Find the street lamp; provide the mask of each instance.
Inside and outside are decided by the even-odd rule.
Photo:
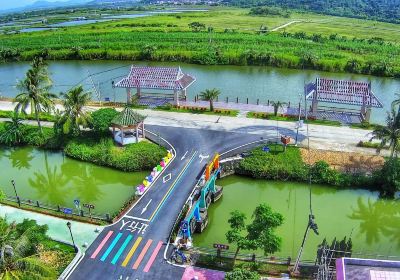
[[[299,94],[299,98],[298,115],[298,122],[296,128],[295,147],[296,145],[297,147],[298,141],[298,137],[300,125],[301,119],[301,110],[302,96],[303,95]]]
[[[78,252],[78,249],[75,244],[71,228],[71,224],[68,220],[67,225],[68,229],[69,228],[70,233],[74,248],[75,252]]]
[[[305,242],[307,238],[310,228],[313,230],[316,235],[319,235],[317,223],[316,225],[315,221],[315,217],[313,214],[309,214],[309,220],[307,226],[302,242],[299,253],[294,266],[293,271],[294,273],[298,273],[298,271],[300,260],[304,247]]]
[[[15,194],[19,207],[21,207],[21,204],[20,199],[18,195],[16,190],[15,181],[13,180],[11,180],[11,182],[13,186]]]

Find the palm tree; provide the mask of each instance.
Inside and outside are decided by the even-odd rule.
[[[392,160],[395,155],[397,155],[397,151],[399,147],[400,141],[400,114],[396,111],[395,104],[396,101],[394,101],[391,106],[391,110],[388,114],[386,120],[386,126],[378,125],[372,133],[371,142],[374,138],[380,140],[381,142],[377,150],[379,153],[381,149],[387,145],[389,145],[391,152],[390,156]]]
[[[16,96],[15,100],[17,103],[15,110],[17,112],[21,111],[26,114],[26,110],[30,107],[32,113],[34,113],[41,133],[43,132],[42,129],[39,117],[40,117],[40,112],[44,111],[49,111],[53,108],[54,104],[52,99],[57,96],[49,92],[52,84],[47,68],[47,64],[39,57],[35,57],[33,61],[31,67],[27,72],[24,80],[20,81],[17,87],[21,92]]]
[[[21,143],[22,142],[25,130],[25,126],[22,123],[22,119],[17,115],[19,114],[15,112],[12,116],[10,121],[7,121],[5,125],[5,129],[0,136],[0,142],[4,143],[7,145],[17,145]]]
[[[202,100],[209,101],[210,103],[210,111],[214,111],[214,108],[213,103],[215,99],[219,96],[221,92],[218,89],[215,88],[211,89],[207,89],[199,94]]]
[[[271,106],[273,106],[274,110],[274,116],[277,116],[278,115],[278,111],[279,109],[283,109],[284,105],[286,105],[286,103],[285,102],[277,101],[271,101]]]
[[[35,231],[38,227],[31,227],[20,232],[15,223],[8,224],[5,218],[0,218],[0,279],[8,279],[12,280],[23,279],[54,279],[56,276],[56,271],[39,260],[32,248],[35,248],[38,243],[37,235]]]
[[[90,101],[91,97],[91,92],[85,92],[82,86],[77,86],[66,93],[64,96],[63,104],[65,111],[60,121],[63,126],[64,133],[71,133],[77,136],[80,132],[80,125],[87,127],[89,123],[90,119],[90,114],[84,110],[84,106]]]

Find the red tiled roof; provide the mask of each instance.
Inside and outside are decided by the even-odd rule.
[[[185,74],[181,71],[180,67],[175,68],[169,67],[152,67],[132,66],[129,75],[121,80],[115,84],[115,87],[128,88],[156,89],[167,90],[181,90],[185,89],[191,85],[196,79],[190,75]]]

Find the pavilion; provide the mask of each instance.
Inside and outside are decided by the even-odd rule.
[[[143,139],[145,136],[144,121],[146,117],[139,114],[135,112],[130,108],[126,107],[123,111],[116,116],[112,121],[111,124],[113,131],[113,137],[116,142],[122,145],[130,144],[139,142],[139,135],[140,133]],[[120,131],[116,131],[117,128]]]
[[[353,106],[360,106],[360,110],[355,112],[350,109],[345,109],[341,108],[343,114],[346,110],[348,114],[355,114],[359,116],[361,120],[369,122],[371,114],[371,108],[383,108],[383,105],[373,93],[371,89],[371,83],[365,82],[342,80],[337,80],[321,78],[317,78],[315,82],[305,85],[305,98],[312,101],[311,112],[315,116],[318,111],[318,102],[341,104]],[[338,110],[338,108],[331,108],[329,109]]]
[[[113,85],[118,88],[126,88],[127,96],[127,104],[131,103],[131,89],[135,88],[137,97],[140,99],[142,95],[141,89],[171,91],[173,92],[166,96],[173,97],[173,101],[174,105],[179,105],[179,100],[182,96],[185,100],[187,95],[187,90],[196,80],[193,76],[183,73],[180,67],[162,67],[140,66],[136,66],[132,65],[129,75]],[[159,96],[163,94],[155,93]]]

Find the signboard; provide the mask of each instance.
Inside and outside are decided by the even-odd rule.
[[[186,233],[188,229],[188,225],[186,221],[183,221],[181,227],[182,231],[185,233]]]
[[[75,207],[79,209],[80,207],[80,200],[78,199],[74,199],[74,203]]]
[[[84,203],[86,204],[83,204],[83,207],[91,209],[94,209],[96,207],[94,205],[88,204]]]
[[[71,208],[63,208],[63,213],[65,214],[69,214],[70,216],[73,212]]]
[[[213,246],[214,248],[224,250],[229,250],[229,245],[221,244],[215,244],[214,242]]]

